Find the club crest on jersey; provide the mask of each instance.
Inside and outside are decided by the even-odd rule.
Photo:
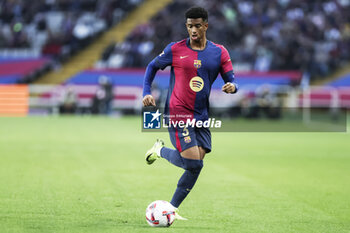
[[[192,137],[188,136],[184,138],[185,143],[190,143],[191,142],[191,138]]]
[[[194,60],[194,67],[198,69],[201,67],[201,60]]]
[[[204,82],[202,78],[198,76],[196,76],[191,79],[189,84],[192,91],[197,92],[201,91],[202,90],[204,86]]]

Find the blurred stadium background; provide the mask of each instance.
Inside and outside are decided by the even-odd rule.
[[[333,115],[341,109],[350,110],[350,0],[271,0],[267,1],[233,0],[0,0],[0,232],[151,232],[144,219],[144,210],[148,204],[156,199],[169,200],[182,171],[159,160],[153,167],[145,167],[142,154],[160,136],[171,146],[167,133],[142,133],[140,116],[143,78],[146,65],[169,43],[186,37],[184,12],[193,5],[204,6],[209,12],[208,39],[225,46],[229,50],[240,91],[235,95],[225,95],[220,89],[223,83],[219,76],[213,86],[210,102],[216,114],[233,117],[235,125],[239,124],[248,131],[282,131],[279,125],[289,133],[213,133],[213,153],[207,156],[201,178],[181,209],[183,215],[192,220],[174,224],[170,230],[181,232],[350,232],[349,133],[290,133],[294,129],[299,132],[298,125],[273,119],[286,115],[274,110],[302,109],[303,122],[310,120],[310,108],[335,121],[340,118]],[[161,107],[169,80],[169,69],[157,73],[152,91]],[[258,125],[266,127],[259,130]]]
[[[212,106],[240,108],[243,116],[254,116],[254,109],[259,105],[289,107],[350,108],[350,35],[349,12],[350,4],[348,0],[327,1],[291,1],[287,0],[257,1],[240,0],[232,1],[221,1],[119,0],[98,1],[94,0],[69,1],[65,0],[40,0],[32,2],[17,0],[2,0],[0,6],[0,80],[1,90],[0,115],[42,115],[64,113],[87,114],[111,114],[122,111],[132,113],[141,107],[142,80],[146,65],[170,42],[180,40],[187,36],[184,24],[184,11],[194,4],[206,7],[210,14],[210,28],[208,32],[209,39],[226,46],[232,58],[236,79],[241,89],[240,94],[229,97],[220,92],[222,82],[219,77],[214,84],[210,101]],[[155,81],[154,94],[160,102],[165,100],[163,91],[168,85],[168,71],[160,72]],[[6,93],[15,92],[18,96]],[[20,86],[14,84],[26,84]]]

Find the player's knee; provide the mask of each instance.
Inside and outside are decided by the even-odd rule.
[[[196,160],[188,159],[184,158],[184,169],[195,173],[200,173],[200,172],[203,167],[203,160]]]

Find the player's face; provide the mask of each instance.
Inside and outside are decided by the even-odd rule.
[[[203,19],[201,18],[194,19],[190,18],[187,18],[186,24],[187,30],[191,40],[195,42],[199,42],[203,39],[205,38],[207,29],[208,29],[208,23],[203,21]]]

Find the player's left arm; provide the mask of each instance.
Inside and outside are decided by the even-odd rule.
[[[229,72],[228,72],[222,75],[221,75],[225,82],[225,83],[222,87],[222,91],[226,93],[232,93],[232,94],[237,92],[238,90],[238,84],[234,82],[234,76],[233,71]]]
[[[222,88],[222,91],[226,93],[236,93],[238,90],[238,84],[234,82],[234,76],[232,63],[229,55],[227,50],[222,46],[221,48],[222,50],[221,59],[221,63],[220,72],[223,79],[225,83]]]

